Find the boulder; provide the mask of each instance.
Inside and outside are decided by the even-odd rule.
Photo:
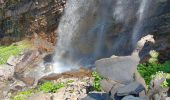
[[[15,72],[23,72],[27,67],[31,66],[36,59],[37,57],[38,59],[39,53],[37,50],[25,50],[22,56],[20,56],[19,60],[20,60],[18,64],[17,62],[17,65],[15,67]]]
[[[136,57],[132,56],[126,56],[122,57],[108,58],[107,58],[99,60],[95,62],[96,70],[102,77],[115,81],[119,82],[120,83],[127,84],[133,81],[134,79],[133,77],[136,70],[136,66],[138,65],[138,60],[137,62]]]
[[[61,89],[57,91],[57,92],[53,94],[52,99],[53,100],[64,100],[65,96],[64,98],[65,94],[65,88],[61,88]]]
[[[14,73],[14,66],[6,65],[0,65],[0,81],[8,80],[8,79],[13,77]]]
[[[39,93],[37,94],[36,94],[28,98],[27,100],[51,100],[51,94],[45,93]]]
[[[9,57],[7,61],[7,65],[8,64],[12,66],[16,66],[16,65],[18,62],[18,58],[16,58],[16,57],[12,55],[12,56]]]
[[[148,93],[149,97],[150,98],[154,98],[154,100],[164,100],[167,95],[166,93],[168,92],[169,88],[167,87],[161,87],[161,85],[166,79],[166,74],[162,74],[164,75],[161,77],[159,77],[161,76],[156,74],[155,76],[151,81]]]
[[[137,70],[136,70],[134,74],[134,79],[137,83],[138,82],[144,86],[146,90],[146,84],[144,79]]]
[[[109,95],[106,93],[90,93],[84,98],[80,100],[113,100],[111,99],[110,99]]]
[[[136,97],[129,95],[130,96],[126,96],[121,100],[147,100],[145,99],[141,99],[143,98]]]
[[[120,96],[134,95],[138,96],[140,92],[145,91],[145,87],[141,84],[137,82],[133,82],[129,84],[119,88],[118,92],[117,90],[117,95]]]
[[[102,88],[105,92],[109,93],[114,85],[118,83],[117,82],[109,80],[104,79],[100,81],[100,84]]]
[[[116,84],[112,87],[110,94],[111,92],[111,98],[114,100],[121,100],[121,97],[117,95],[117,91],[121,88],[119,87],[123,87],[125,85],[123,84],[118,83]]]

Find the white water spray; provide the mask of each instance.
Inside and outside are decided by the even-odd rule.
[[[142,27],[144,23],[143,23],[146,17],[147,17],[147,13],[149,9],[150,4],[152,0],[141,0],[140,6],[137,13],[137,21],[133,29],[132,36],[132,45],[135,46],[136,46],[136,45],[138,41],[141,37],[142,36],[141,33]]]
[[[59,26],[57,32],[59,35],[58,42],[56,46],[56,53],[54,57],[54,64],[53,64],[55,72],[63,72],[78,68],[79,68],[79,64],[83,61],[87,66],[91,60],[94,61],[100,57],[104,57],[108,54],[112,56],[113,52],[118,55],[121,54],[125,54],[129,53],[131,49],[130,45],[136,46],[137,42],[141,36],[141,30],[143,26],[143,22],[147,16],[147,13],[152,0],[67,0],[65,12],[62,18],[61,18]],[[116,36],[114,43],[112,43],[113,41],[108,42],[107,38],[108,34],[114,34],[110,30],[115,27],[109,27],[114,25],[117,21],[117,23],[122,23],[123,27],[121,32],[121,36]],[[135,24],[130,25],[134,25],[133,30],[126,29],[128,27],[129,29],[129,23],[135,19],[137,19]],[[109,53],[108,53],[102,50],[108,49]],[[126,31],[128,32],[132,31],[132,34],[127,34]],[[124,47],[128,47],[129,46],[129,50],[124,49]],[[115,23],[113,20],[114,17]],[[137,14],[137,16],[134,15]]]

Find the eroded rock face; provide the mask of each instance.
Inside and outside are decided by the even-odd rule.
[[[0,27],[1,25],[0,32],[0,44],[9,44],[13,42],[21,40],[21,39],[27,35],[29,35],[29,36],[33,33],[37,33],[44,32],[44,33],[49,35],[55,32],[53,31],[57,28],[60,16],[61,16],[64,9],[65,1],[66,0],[38,0],[34,1],[26,0],[15,1],[5,0],[6,1],[2,0],[0,2],[5,1],[2,3],[0,3]]]

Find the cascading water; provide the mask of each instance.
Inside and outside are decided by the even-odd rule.
[[[141,0],[140,3],[141,1],[140,6],[137,13],[137,21],[133,29],[132,36],[132,45],[135,46],[136,46],[136,44],[141,37],[142,36],[141,33],[142,27],[144,23],[144,20],[147,16],[147,12],[148,14],[149,7],[152,2],[151,1],[153,0]]]
[[[70,70],[76,68],[79,64],[87,66],[92,63],[97,59],[110,56],[113,54],[118,55],[131,54],[131,53],[136,45],[137,41],[141,38],[142,34],[140,33],[142,28],[143,22],[144,20],[152,0],[68,0],[66,4],[65,12],[60,22],[57,32],[59,36],[58,42],[56,46],[56,52],[54,58],[54,67],[57,72],[61,72]],[[123,26],[120,30],[116,31],[115,32],[117,23]],[[136,18],[136,23],[131,23],[135,20]],[[111,35],[114,37],[110,40]],[[129,47],[129,52],[128,50]]]

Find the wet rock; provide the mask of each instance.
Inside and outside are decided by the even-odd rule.
[[[138,96],[140,92],[145,91],[145,87],[141,84],[137,82],[133,82],[129,84],[119,88],[118,92],[117,90],[117,95],[120,96],[134,95]]]
[[[97,71],[102,77],[107,78],[111,80],[126,84],[132,82],[134,80],[133,77],[134,74],[136,70],[136,66],[138,65],[138,62],[135,57],[131,56],[124,56],[126,57],[122,57],[108,58],[102,59],[95,62],[96,69]]]
[[[0,65],[0,81],[3,81],[13,77],[14,73],[14,66],[6,65]]]
[[[106,93],[89,93],[88,96],[87,96],[84,98],[80,100],[111,100],[108,94]]]

